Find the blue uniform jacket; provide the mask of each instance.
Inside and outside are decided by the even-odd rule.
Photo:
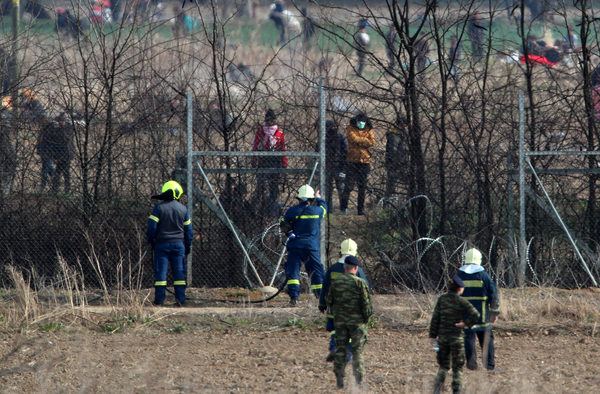
[[[470,329],[465,328],[465,332],[476,331],[484,331],[493,328],[490,322],[490,315],[499,315],[499,300],[497,288],[490,276],[480,267],[471,267],[467,265],[462,267],[457,275],[462,279],[465,285],[464,291],[462,297],[470,302],[477,310],[480,314],[480,317],[476,324]],[[472,273],[467,272],[479,271]]]
[[[148,220],[148,225],[146,233],[148,242],[150,243],[159,242],[183,242],[187,249],[191,246],[193,238],[193,230],[190,218],[186,208],[178,202],[173,200],[160,203],[155,206]]]
[[[328,289],[333,281],[345,273],[344,264],[342,260],[341,260],[336,263],[332,265],[327,271],[324,279],[319,301],[319,305],[318,307],[320,311],[325,311],[327,307],[325,299],[328,291]],[[365,275],[363,270],[359,266],[356,276],[365,281],[370,290],[370,285]],[[332,311],[328,311],[327,318],[333,318],[333,314]]]
[[[289,208],[284,216],[284,220],[292,224],[294,233],[296,237],[287,241],[287,248],[297,248],[311,250],[320,250],[319,238],[320,230],[320,222],[327,211],[327,204],[320,198],[316,198],[314,205],[308,205],[308,202],[304,202]]]

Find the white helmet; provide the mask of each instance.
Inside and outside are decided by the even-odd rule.
[[[465,254],[464,263],[464,265],[472,264],[477,265],[481,265],[482,257],[482,255],[480,251],[474,248],[468,250]]]
[[[315,193],[313,188],[309,185],[303,185],[298,189],[298,193],[297,198],[301,200],[305,201],[308,199],[314,199],[315,197]]]
[[[349,255],[356,256],[357,250],[357,246],[356,242],[351,239],[345,239],[341,244],[341,254],[344,255]]]

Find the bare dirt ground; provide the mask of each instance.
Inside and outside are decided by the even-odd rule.
[[[3,330],[0,346],[0,393],[308,393],[336,391],[331,364],[325,362],[329,337],[314,300],[304,298],[300,309],[283,308],[284,298],[265,306],[209,307],[196,303],[184,308],[140,307],[139,313],[103,306],[67,309],[60,307],[24,328]],[[516,295],[511,292],[503,292],[503,302],[521,305],[503,309],[505,317],[495,328],[498,373],[464,371],[465,393],[598,393],[600,385],[600,345],[596,325],[587,316],[581,321],[560,313],[549,314],[552,298],[572,312],[576,311],[575,298],[584,298],[584,304],[598,309],[598,294],[561,293]],[[359,390],[350,384],[351,366],[347,367],[347,389],[340,392],[428,393],[437,368],[435,354],[427,340],[427,326],[435,296],[375,296],[377,321],[370,331],[365,357],[369,391]],[[531,300],[544,296],[546,314],[535,312]],[[531,314],[526,319],[514,320],[518,311]]]

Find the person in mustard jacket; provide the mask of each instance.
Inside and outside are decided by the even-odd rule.
[[[358,184],[358,196],[357,205],[358,215],[364,215],[364,204],[366,192],[368,176],[370,172],[371,154],[371,148],[375,145],[375,141],[372,123],[363,113],[359,113],[352,119],[347,127],[348,153],[347,159],[346,176],[346,182],[344,190],[340,197],[340,214],[347,214],[348,203],[350,194],[354,187],[354,183]]]

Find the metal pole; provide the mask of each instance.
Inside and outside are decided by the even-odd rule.
[[[326,182],[326,167],[325,163],[326,158],[325,135],[325,102],[323,86],[323,78],[321,75],[319,78],[319,151],[320,155],[319,162],[320,160],[319,173],[319,188],[320,192],[323,197],[327,197]],[[325,266],[326,257],[325,254],[325,233],[326,231],[325,220],[320,221],[320,257],[321,263]],[[329,211],[333,207],[327,207]]]
[[[21,17],[20,6],[20,0],[13,0],[13,5],[11,17],[12,17],[12,35],[13,39],[12,52],[12,61],[10,69],[10,88],[12,89],[13,99],[13,107],[16,109],[18,105],[18,90],[17,88],[19,80],[19,53],[20,45],[19,38]]]
[[[513,176],[511,172],[513,169],[513,156],[512,151],[509,151],[507,163],[509,172],[507,185],[508,221],[508,242],[509,246],[508,255],[508,265],[511,266],[515,263],[514,249],[514,205],[514,180]]]
[[[187,184],[186,191],[188,200],[187,201],[187,208],[191,222],[193,223],[193,173],[192,169],[193,133],[193,105],[192,94],[191,92],[187,94],[187,168]],[[193,253],[190,253],[187,257],[187,274],[186,281],[188,288],[192,283],[192,260]],[[192,249],[193,247],[193,241],[192,243]]]
[[[525,193],[525,145],[524,104],[524,93],[520,91],[519,96],[519,187],[520,209],[520,234],[519,253],[520,261],[518,278],[517,279],[519,288],[525,285],[526,263],[526,233],[525,212],[526,208]]]

